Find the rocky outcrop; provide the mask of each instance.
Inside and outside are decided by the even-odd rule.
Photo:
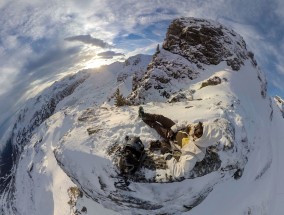
[[[174,54],[163,49],[161,49],[159,54],[154,55],[152,62],[148,66],[146,73],[138,81],[141,83],[135,85],[131,94],[129,97],[130,101],[135,104],[156,100],[158,94],[158,101],[165,101],[169,99],[171,95],[181,90],[183,86],[179,83],[185,83],[189,81],[197,78],[199,73],[196,66],[192,64],[181,56]]]
[[[239,70],[245,59],[248,59],[248,53],[246,50],[246,45],[243,39],[236,33],[232,30],[227,28],[216,22],[202,19],[190,18],[181,18],[173,21],[168,30],[163,46],[164,49],[176,54],[178,54],[184,57],[193,63],[197,64],[202,69],[202,64],[211,65],[217,65],[222,61],[226,61],[228,66],[231,66],[233,70]]]
[[[137,88],[137,86],[145,73],[147,66],[151,60],[151,56],[150,55],[146,55],[138,54],[140,55],[133,56],[127,59],[123,64],[123,69],[124,71],[119,74],[118,73],[117,82],[124,82],[129,76],[133,76],[132,81],[133,88]]]
[[[151,101],[156,101],[165,102],[173,95],[180,91],[184,90],[184,84],[190,84],[193,80],[197,78],[206,71],[206,66],[211,65],[217,65],[224,61],[233,71],[239,71],[246,61],[250,61],[253,67],[258,67],[252,52],[247,51],[245,42],[242,37],[232,30],[214,21],[194,18],[180,18],[174,20],[170,25],[161,49],[154,54],[152,61],[149,65],[144,76],[136,80],[136,84],[139,80],[140,85],[134,84],[133,91],[128,98],[134,104],[142,104]],[[259,78],[262,85],[261,93],[265,98],[266,94],[266,86],[265,79],[259,74]]]
[[[202,88],[208,86],[212,86],[216,85],[221,84],[222,81],[220,77],[216,76],[213,77],[203,82],[202,83],[200,88]]]

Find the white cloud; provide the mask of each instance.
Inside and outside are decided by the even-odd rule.
[[[282,65],[278,65],[280,64],[276,65],[277,70],[279,73],[280,74],[284,76],[284,66]],[[284,79],[281,81],[284,82]],[[284,83],[281,84],[284,86]],[[283,78],[284,78],[284,77],[283,76]]]
[[[73,41],[78,41],[83,43],[88,44],[95,46],[97,46],[103,48],[107,48],[111,47],[111,45],[107,43],[100,39],[92,37],[91,35],[76,35],[78,36],[74,36],[66,38],[65,40],[68,41],[72,42]]]
[[[135,49],[134,51],[128,52],[126,56],[128,57],[143,53],[146,54],[154,54],[154,50],[156,49],[157,45],[157,43],[153,43],[145,47]]]
[[[276,38],[277,35],[284,35],[276,31],[283,28],[283,22],[273,23],[273,17],[283,21],[284,0],[271,0],[268,5],[267,0],[243,0],[239,1],[231,0],[207,0],[203,1],[193,0],[162,0],[146,0],[142,1],[134,0],[115,1],[111,0],[86,0],[82,1],[74,0],[67,1],[55,0],[51,1],[33,0],[0,1],[0,10],[1,16],[0,27],[0,92],[4,95],[8,90],[21,91],[27,90],[28,79],[23,79],[27,82],[24,86],[20,79],[31,74],[40,81],[32,83],[41,83],[45,76],[48,77],[58,72],[72,71],[92,65],[100,65],[104,63],[104,59],[97,59],[96,54],[111,51],[124,53],[128,56],[140,53],[150,53],[155,49],[157,44],[162,42],[163,36],[166,31],[165,27],[160,25],[162,21],[168,21],[181,16],[192,16],[217,20],[223,23],[232,25],[236,31],[243,35],[249,47],[256,55],[257,59],[260,64],[268,67],[273,58],[278,73],[268,74],[273,82],[282,75],[284,66],[283,51],[283,39]],[[123,45],[118,49],[113,50],[105,49],[104,44],[99,47],[85,46],[76,47],[78,45],[64,43],[64,39],[76,35],[90,35],[98,41],[90,40],[95,44],[104,43],[116,46],[120,45],[117,39],[122,35],[130,34],[141,35],[143,39],[137,41],[119,41]],[[273,24],[279,27],[274,29]],[[154,24],[150,30],[148,27]],[[9,88],[11,85],[14,89]]]
[[[2,95],[13,88],[12,84],[11,84],[15,78],[17,74],[17,70],[16,72],[14,68],[1,68],[1,72],[0,85],[1,86],[0,91],[0,96]]]
[[[276,88],[281,91],[284,91],[284,88],[283,81],[278,79],[273,79],[275,80],[271,80],[272,85]],[[281,96],[282,98],[284,97],[282,96]]]
[[[284,15],[283,10],[284,12],[284,1],[282,0],[277,0],[276,8],[276,12],[278,16],[282,18],[282,23],[283,21]]]
[[[120,56],[124,56],[124,54],[122,53],[111,51],[105,51],[107,52],[102,52],[97,55],[101,58],[108,59],[112,59],[113,57]]]

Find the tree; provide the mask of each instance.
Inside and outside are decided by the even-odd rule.
[[[118,87],[114,95],[115,99],[114,97],[115,101],[114,102],[115,106],[120,107],[120,106],[124,106],[128,104],[127,100],[126,100],[120,92],[119,88]]]
[[[160,50],[159,43],[156,48],[156,53],[154,54],[159,54],[160,52]]]

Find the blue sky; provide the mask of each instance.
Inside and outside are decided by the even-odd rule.
[[[168,26],[172,19],[183,16],[189,16],[212,19],[231,27],[244,37],[250,50],[254,52],[260,66],[267,76],[269,87],[269,95],[277,94],[284,97],[284,12],[284,0],[146,0],[142,1],[134,0],[115,1],[111,0],[71,0],[67,1],[55,0],[46,1],[38,0],[11,0],[0,2],[0,70],[0,124],[14,113],[27,98],[34,95],[53,81],[58,79],[67,73],[74,72],[84,68],[94,67],[140,53],[152,53],[158,43],[163,41]]]

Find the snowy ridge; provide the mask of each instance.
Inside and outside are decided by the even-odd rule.
[[[73,93],[76,88],[87,79],[89,75],[84,72],[66,77],[59,82],[55,82],[52,86],[42,92],[40,96],[27,101],[24,108],[19,111],[14,123],[5,136],[2,141],[7,143],[1,148],[6,147],[1,150],[1,157],[5,157],[4,163],[1,163],[0,175],[1,187],[0,191],[4,193],[1,197],[1,201],[4,201],[6,206],[9,210],[13,210],[11,204],[11,200],[13,197],[13,193],[15,189],[15,173],[17,168],[21,153],[26,144],[30,142],[32,136],[40,125],[54,113],[57,104],[67,96]]]
[[[61,214],[175,214],[230,214],[234,215],[245,214],[282,214],[284,210],[282,203],[284,199],[282,181],[284,174],[282,166],[284,149],[283,143],[284,135],[281,130],[284,126],[284,121],[278,104],[266,96],[266,81],[264,76],[242,42],[238,45],[241,37],[235,33],[230,38],[233,44],[240,47],[239,52],[246,55],[221,57],[219,63],[214,63],[183,54],[181,47],[173,46],[175,51],[163,48],[153,56],[152,61],[150,56],[139,55],[131,58],[123,63],[117,63],[94,70],[86,71],[86,79],[69,94],[57,103],[52,115],[45,119],[32,134],[19,156],[19,161],[15,169],[14,179],[11,190],[7,190],[1,194],[1,214]],[[188,178],[172,181],[169,171],[164,165],[162,155],[158,152],[151,153],[147,150],[148,161],[134,176],[127,178],[121,176],[116,166],[116,150],[123,145],[125,134],[139,136],[147,149],[150,141],[160,139],[159,135],[138,117],[138,105],[115,107],[113,94],[117,88],[134,104],[142,104],[146,112],[164,115],[176,121],[189,123],[217,121],[224,137],[207,150],[207,157],[211,162],[198,162]],[[194,26],[203,23],[212,30],[225,29],[214,22],[191,18],[187,19],[174,20],[190,30],[190,22]],[[236,57],[242,59],[238,70],[227,61]],[[221,40],[220,44],[228,48],[229,52],[236,52]],[[21,128],[29,126],[30,120],[21,122]],[[29,109],[25,114],[32,117],[35,113]],[[203,28],[195,28],[197,33]],[[162,165],[154,165],[157,160]],[[170,37],[177,40],[181,37]],[[217,164],[211,167],[208,163]]]
[[[50,148],[46,151],[41,148],[41,142],[44,141],[44,132],[48,132],[49,123],[49,119],[55,116],[66,116],[68,109],[80,106],[84,110],[85,106],[100,105],[111,97],[118,85],[124,86],[124,82],[117,82],[118,74],[128,73],[127,80],[132,78],[133,74],[146,68],[151,58],[150,56],[143,55],[130,58],[126,63],[115,63],[106,67],[103,67],[99,70],[87,70],[65,78],[55,83],[35,98],[29,100],[16,118],[13,126],[11,126],[11,134],[7,134],[4,140],[8,139],[4,152],[9,151],[5,149],[8,148],[13,155],[8,166],[2,166],[1,174],[6,177],[1,178],[3,191],[1,195],[1,214],[16,214],[20,212],[22,214],[38,214],[41,209],[35,207],[36,201],[37,193],[34,187],[37,181],[39,183],[38,187],[43,187],[47,184],[42,181],[50,181],[46,175],[33,179],[31,173],[35,167],[34,162],[44,163],[40,166],[39,176],[45,164],[42,160],[48,156],[48,163],[53,163],[52,168],[58,167],[56,160],[51,158],[47,155],[54,155]],[[30,193],[30,198],[25,197],[18,198],[19,202],[15,203],[17,193],[20,195]],[[26,163],[22,161],[25,154],[29,154],[28,158],[35,161]],[[17,183],[21,188],[23,182],[27,186],[17,190]],[[26,175],[29,179],[21,181],[22,176]],[[54,138],[59,138],[61,132],[57,133]],[[48,135],[48,141],[53,138],[53,135]],[[73,96],[74,92],[79,91],[78,96]],[[30,146],[34,152],[27,150]],[[54,126],[58,125],[57,119]],[[27,200],[22,202],[22,198]],[[66,132],[63,128],[62,133]],[[49,171],[53,172],[54,168]],[[85,101],[83,105],[81,101]],[[67,205],[68,209],[69,212],[69,205]],[[4,156],[11,156],[9,154]],[[39,189],[41,192],[45,191]],[[81,84],[85,81],[84,85]]]

